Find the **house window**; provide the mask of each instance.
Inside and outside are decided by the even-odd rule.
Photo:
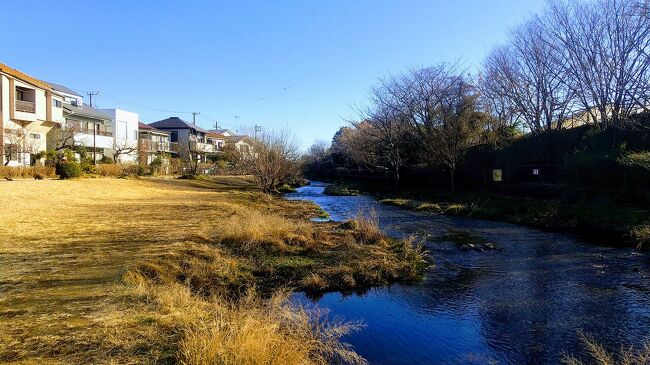
[[[30,138],[33,139],[41,139],[41,135],[36,133],[30,133]]]
[[[54,99],[53,100],[53,106],[57,108],[61,108],[62,106],[62,102],[60,100]]]
[[[178,132],[176,131],[172,131],[170,137],[170,141],[172,142],[176,142],[178,139]]]

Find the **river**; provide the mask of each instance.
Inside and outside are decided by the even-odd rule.
[[[412,235],[426,237],[426,246],[435,263],[422,282],[410,285],[397,285],[372,289],[362,294],[329,293],[315,300],[300,293],[295,294],[293,300],[307,306],[315,306],[329,310],[329,317],[363,322],[366,327],[343,338],[372,364],[453,364],[460,363],[495,364],[558,363],[564,353],[580,355],[582,348],[577,331],[589,333],[609,349],[642,344],[650,333],[650,257],[631,249],[589,244],[578,237],[506,223],[421,213],[381,204],[369,196],[323,196],[324,183],[313,182],[286,197],[293,199],[313,201],[329,213],[332,220],[341,221],[356,215],[359,211],[375,210],[381,226],[387,234],[397,237]],[[468,249],[462,240],[494,243],[498,249],[488,250]]]

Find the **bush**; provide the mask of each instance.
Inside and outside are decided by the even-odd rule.
[[[114,164],[114,160],[111,158],[105,155],[98,161],[101,164]]]
[[[149,164],[150,174],[154,175],[162,173],[163,167],[163,160],[162,158],[158,156]]]
[[[91,163],[93,162],[89,162],[85,161],[80,164],[81,169],[84,174],[95,174],[97,173],[96,166]]]
[[[80,164],[76,162],[72,161],[61,161],[56,166],[56,173],[60,179],[68,179],[78,177],[81,175],[82,171]]]

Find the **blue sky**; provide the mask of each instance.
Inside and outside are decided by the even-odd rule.
[[[257,124],[268,129],[289,128],[305,149],[316,139],[330,140],[334,132],[352,115],[350,106],[364,104],[369,89],[378,79],[413,66],[424,66],[440,62],[462,60],[469,68],[478,65],[490,46],[505,40],[507,31],[544,6],[543,0],[391,1],[378,0],[292,1],[50,1],[6,1],[2,3],[3,20],[0,24],[0,34],[4,34],[0,51],[0,61],[36,77],[65,85],[81,93],[98,90],[100,94],[95,100],[99,107],[117,107],[140,113],[141,121],[148,123],[174,115],[191,121],[190,111],[201,112],[196,121],[204,128],[211,127],[216,119],[224,127],[243,130]]]

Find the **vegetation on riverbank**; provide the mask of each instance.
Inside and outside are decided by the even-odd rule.
[[[284,200],[260,193],[250,178],[222,177],[196,180],[160,179],[99,179],[4,182],[0,186],[0,204],[15,207],[1,211],[0,241],[0,287],[3,293],[0,310],[0,362],[129,363],[174,363],[197,364],[230,363],[265,364],[324,364],[334,362],[360,363],[364,361],[339,340],[345,333],[359,328],[359,324],[328,321],[320,313],[294,306],[287,300],[288,290],[296,288],[316,293],[327,290],[361,290],[370,286],[418,279],[426,265],[422,249],[412,241],[398,241],[384,237],[371,219],[361,217],[352,224],[312,223],[307,219],[319,215],[319,209],[311,203]],[[46,214],[48,219],[24,219]],[[32,199],[36,192],[49,192]]]
[[[647,209],[638,208],[569,204],[553,200],[508,197],[495,194],[473,192],[453,193],[431,193],[424,199],[387,198],[381,200],[382,203],[414,210],[435,213],[457,215],[478,218],[504,221],[551,229],[598,235],[604,234],[610,237],[622,237],[638,245],[643,245],[648,242],[650,227],[650,213]]]
[[[623,347],[614,352],[610,352],[595,340],[592,336],[580,333],[580,337],[586,350],[588,362],[580,358],[568,354],[563,357],[562,362],[568,365],[584,365],[588,364],[597,365],[646,365],[650,360],[650,342],[646,342],[642,347],[638,348],[631,347],[627,348]]]
[[[331,184],[326,186],[323,193],[326,195],[335,196],[354,196],[359,195],[359,191],[351,188],[344,184],[337,183]]]

